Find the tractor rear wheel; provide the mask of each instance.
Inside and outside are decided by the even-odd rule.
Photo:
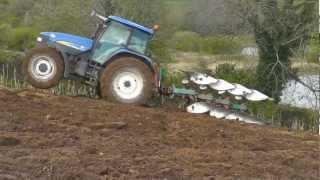
[[[56,86],[63,77],[64,69],[64,64],[62,59],[59,53],[55,49],[51,48],[36,48],[38,49],[33,49],[28,52],[23,60],[22,69],[25,75],[27,80],[33,87],[41,89],[48,89]]]
[[[125,104],[136,105],[142,105],[146,104],[151,97],[153,92],[153,73],[147,65],[141,61],[135,58],[131,57],[124,57],[117,59],[106,67],[102,73],[100,80],[100,93],[103,98],[109,101],[114,102]]]

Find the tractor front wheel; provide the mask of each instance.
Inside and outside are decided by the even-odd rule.
[[[109,101],[114,102],[125,104],[138,105],[144,105],[151,98],[153,90],[153,74],[149,67],[144,63],[136,58],[130,57],[124,57],[115,60],[105,68],[101,76],[100,81],[100,90],[101,96]]]
[[[64,69],[64,64],[62,59],[59,53],[55,49],[51,48],[38,48],[29,51],[24,58],[22,68],[27,80],[33,87],[41,89],[48,89],[52,87],[56,86],[63,77]]]

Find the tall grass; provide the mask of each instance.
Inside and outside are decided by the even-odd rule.
[[[25,79],[21,72],[21,66],[19,62],[20,61],[11,61],[8,63],[0,63],[0,86],[6,87],[14,89],[25,89],[32,88],[25,80]],[[95,97],[97,95],[96,90],[96,88],[91,87],[80,82],[81,81],[67,80],[62,80],[57,86],[48,90],[51,93],[56,95],[75,96]]]

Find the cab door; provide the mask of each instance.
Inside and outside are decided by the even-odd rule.
[[[128,27],[120,23],[113,21],[111,21],[104,32],[97,41],[91,59],[96,62],[103,64],[110,58],[112,54],[119,50],[123,48],[126,48],[131,34],[131,28]]]

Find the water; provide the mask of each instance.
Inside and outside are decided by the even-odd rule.
[[[283,95],[281,98],[281,103],[284,104],[288,104],[293,106],[298,107],[313,109],[317,110],[319,108],[319,104],[317,107],[317,101],[316,96],[311,90],[301,84],[293,80],[287,83],[286,87],[283,91]],[[320,75],[306,75],[299,77],[302,81],[315,89],[319,89],[319,77]]]

